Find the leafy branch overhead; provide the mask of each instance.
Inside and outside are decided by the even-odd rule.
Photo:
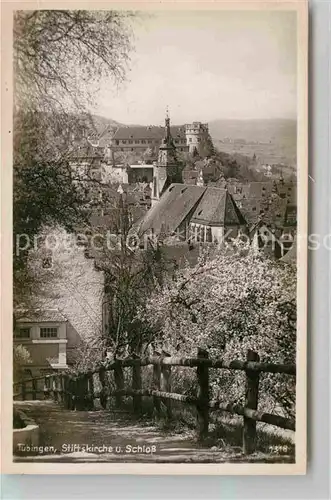
[[[56,10],[40,10],[36,11],[17,11],[14,20],[14,64],[16,105],[36,109],[65,109],[68,104],[79,107],[92,99],[101,77],[111,78],[115,85],[122,83],[128,70],[129,54],[133,47],[130,20],[136,15],[131,12],[120,11]]]
[[[88,132],[95,126],[88,110],[93,101],[102,78],[109,78],[109,85],[118,86],[124,81],[129,65],[133,37],[131,23],[137,14],[127,11],[45,10],[25,11],[15,11],[14,22],[14,132],[13,138],[14,184],[13,217],[14,242],[23,232],[31,238],[36,235],[46,226],[59,225],[71,231],[75,226],[86,222],[86,200],[70,167],[70,158],[76,154]],[[15,296],[18,302],[26,295],[25,282],[33,283],[33,276],[28,276],[26,254],[14,257],[14,280]]]

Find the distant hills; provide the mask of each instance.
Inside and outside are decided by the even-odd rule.
[[[217,120],[209,122],[209,128],[212,138],[218,140],[226,138],[239,139],[243,139],[249,142],[257,142],[268,143],[271,141],[275,143],[281,143],[296,144],[296,120],[274,119],[269,119],[267,120]]]
[[[296,131],[297,127],[296,120],[286,119],[243,120],[221,119],[208,122],[210,134],[217,149],[230,153],[240,153],[244,155],[251,156],[255,153],[260,160],[260,163],[285,163],[291,168],[296,168]],[[100,135],[108,129],[109,132],[116,127],[125,125],[114,120],[97,115],[92,115],[92,118],[96,132]]]
[[[270,119],[268,120],[217,120],[209,123],[209,129],[215,146],[220,150],[230,153],[240,153],[252,157],[255,153],[258,163],[262,164],[266,163],[271,164],[283,163],[292,169],[296,169],[297,129],[296,121],[288,119]]]

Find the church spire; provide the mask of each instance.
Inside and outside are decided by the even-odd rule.
[[[165,140],[168,144],[171,139],[170,124],[169,110],[169,107],[167,105],[166,109],[165,126]]]

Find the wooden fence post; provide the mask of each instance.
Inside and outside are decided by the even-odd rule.
[[[38,381],[36,379],[32,379],[32,399],[35,400],[37,399],[37,387]]]
[[[202,364],[197,367],[198,390],[197,401],[197,412],[198,434],[199,439],[202,440],[208,435],[209,419],[209,371],[208,366]],[[204,359],[208,359],[209,356],[207,351],[201,348],[198,348],[198,358],[203,360]]]
[[[26,397],[26,384],[23,380],[22,382],[22,400],[25,401]]]
[[[120,391],[124,390],[124,379],[123,370],[121,362],[121,360],[116,360],[115,364],[114,365],[114,375],[116,390]],[[117,408],[119,408],[122,406],[123,396],[116,393],[115,398],[115,403]]]
[[[92,372],[88,372],[87,375],[87,409],[91,411],[92,410],[94,409],[94,389],[93,374]]]
[[[80,411],[85,409],[85,391],[84,376],[83,374],[79,374],[76,379],[76,410],[80,410]]]
[[[139,356],[134,354],[132,357],[137,360],[136,361],[134,365],[132,367],[132,389],[135,390],[141,390],[142,388],[142,384],[141,367],[140,360]],[[134,412],[138,414],[141,413],[142,409],[142,396],[140,395],[133,395],[133,408]]]
[[[106,370],[104,366],[101,366],[98,373],[99,375],[99,379],[101,384],[100,399],[100,403],[103,409],[106,409],[107,405],[108,395],[108,393],[106,385]]]
[[[52,390],[53,392],[53,376],[51,375],[50,374],[48,378],[49,388],[49,399],[52,399],[53,395]]]
[[[58,401],[57,382],[57,375],[54,375],[52,378],[53,397],[54,400],[57,401]]]
[[[160,391],[161,383],[161,367],[159,363],[153,365],[153,390]],[[160,399],[158,396],[153,396],[153,400],[154,410],[157,417],[160,416],[161,412],[161,408]],[[161,360],[160,359],[160,353],[156,352],[155,351],[153,357],[157,357],[157,361]]]
[[[60,373],[58,377],[58,383],[57,385],[59,393],[58,394],[59,401],[62,403],[64,402],[64,397],[63,382],[64,382],[62,373]]]
[[[246,386],[245,403],[245,407],[250,409],[257,410],[258,402],[259,374],[259,372],[257,372],[246,370]],[[244,454],[250,454],[255,452],[256,446],[256,421],[253,420],[244,416],[243,441],[243,450]],[[260,358],[258,354],[252,350],[248,350],[247,355],[247,361],[251,361],[258,362]]]
[[[44,380],[44,399],[48,399],[49,397],[49,379],[47,375],[45,375]]]
[[[84,410],[88,410],[90,406],[90,402],[89,385],[88,373],[84,373],[82,376],[82,400],[83,408]]]
[[[170,393],[171,391],[171,366],[169,365],[161,365],[161,391],[162,391]],[[171,400],[167,399],[164,399],[163,402],[166,407],[167,414],[167,418],[170,419],[172,415],[172,409]],[[170,354],[164,351],[162,351],[162,358],[170,357]]]
[[[63,390],[63,403],[65,408],[68,409],[69,409],[68,389],[68,376],[69,375],[65,374],[63,376],[63,386],[62,384]]]
[[[76,380],[74,376],[70,376],[69,383],[70,401],[70,410],[75,410],[76,408]]]

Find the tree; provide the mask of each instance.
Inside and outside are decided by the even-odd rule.
[[[13,346],[13,378],[14,382],[18,382],[24,378],[24,370],[27,364],[31,364],[32,362],[30,354],[28,350],[24,346],[19,344]]]
[[[82,196],[71,168],[70,161],[80,148],[81,142],[93,125],[93,120],[87,109],[91,105],[101,77],[110,77],[115,85],[119,85],[124,79],[129,60],[132,36],[130,24],[133,14],[116,11],[52,10],[16,11],[14,18],[14,226],[14,243],[21,234],[31,239],[46,225],[60,224],[69,230],[86,220],[85,200]],[[34,277],[30,275],[26,265],[27,252],[17,253],[14,244],[14,294],[19,303],[27,291],[26,282],[33,283]]]
[[[111,246],[106,239],[104,247],[100,251],[96,262],[97,268],[105,272],[105,299],[104,304],[106,311],[106,324],[103,341],[106,348],[115,358],[132,353],[141,354],[153,342],[155,334],[154,330],[142,317],[138,317],[138,310],[143,311],[156,287],[161,286],[166,275],[172,275],[174,264],[166,259],[161,247],[155,242],[145,239],[146,246],[142,249],[137,242],[137,235],[135,229],[130,222],[129,210],[121,194],[119,205],[113,216],[118,220],[113,224],[114,236]]]
[[[112,77],[115,84],[122,82],[125,77],[130,52],[132,36],[129,21],[133,16],[132,12],[110,11],[68,10],[42,10],[26,11],[16,11],[14,19],[14,63],[15,105],[20,108],[44,111],[48,108],[52,113],[55,109],[66,110],[68,105],[75,111],[92,98],[101,77]]]
[[[167,281],[151,296],[146,307],[144,319],[155,330],[159,332],[159,348],[163,348],[172,353],[195,355],[198,346],[207,347],[211,356],[229,359],[244,359],[247,349],[256,350],[264,362],[295,363],[296,355],[295,307],[296,287],[296,273],[292,266],[269,260],[236,242],[233,247],[227,247],[214,257],[202,256],[199,263],[193,268],[186,268],[177,272],[175,278]],[[284,412],[290,413],[294,411],[293,399],[295,394],[295,383],[285,376],[262,376],[261,385],[261,408],[273,406],[277,404],[282,406]],[[244,382],[239,374],[216,371],[212,375],[214,396],[237,402],[243,397]]]

